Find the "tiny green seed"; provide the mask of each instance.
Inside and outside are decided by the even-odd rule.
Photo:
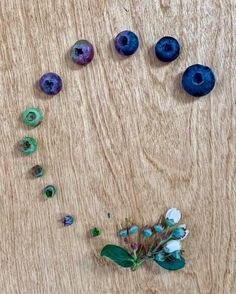
[[[36,165],[32,167],[31,171],[32,175],[36,178],[41,177],[44,175],[44,170],[40,165]]]
[[[37,150],[37,143],[35,139],[31,137],[26,137],[22,138],[19,142],[19,145],[18,150],[25,155],[29,155],[33,153]]]
[[[43,195],[46,200],[51,198],[56,194],[57,190],[55,186],[53,185],[50,185],[46,186],[43,190]]]
[[[36,108],[27,108],[22,114],[22,121],[28,126],[32,128],[36,127],[37,126],[41,123],[43,119],[43,115],[40,109]]]
[[[97,227],[93,227],[95,228],[90,229],[90,234],[92,237],[96,237],[100,235],[101,235],[101,229]]]

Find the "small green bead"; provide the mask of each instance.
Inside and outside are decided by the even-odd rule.
[[[44,170],[40,165],[36,165],[32,167],[31,171],[32,175],[36,178],[41,177],[44,175]]]
[[[22,114],[22,121],[28,126],[32,128],[36,127],[37,126],[41,123],[43,119],[43,115],[40,109],[36,108],[27,108]]]
[[[90,234],[92,237],[96,237],[100,235],[101,235],[101,229],[97,227],[93,227],[95,228],[90,229]]]
[[[33,153],[37,150],[37,143],[35,139],[31,137],[26,137],[22,138],[19,142],[19,145],[18,150],[25,155],[29,155]]]
[[[56,194],[57,190],[55,186],[53,185],[50,185],[46,186],[43,190],[43,195],[46,200],[51,198]]]

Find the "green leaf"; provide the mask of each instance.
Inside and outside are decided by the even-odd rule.
[[[162,262],[160,261],[155,260],[161,267],[171,271],[172,270],[178,270],[184,268],[185,264],[185,261],[183,257],[180,257],[180,259],[167,260]]]
[[[100,255],[106,257],[110,259],[115,263],[122,267],[127,268],[134,266],[135,262],[134,258],[124,249],[121,247],[115,245],[109,244],[102,249]]]

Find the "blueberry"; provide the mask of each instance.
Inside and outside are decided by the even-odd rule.
[[[179,56],[180,50],[180,46],[178,41],[174,38],[169,36],[165,36],[158,41],[155,46],[155,51],[156,57],[160,60],[164,62],[170,62],[174,60]]]
[[[62,221],[64,225],[65,226],[69,226],[73,224],[74,220],[73,216],[69,215],[66,215],[63,219]]]
[[[194,64],[187,68],[184,73],[182,77],[182,85],[185,91],[189,94],[196,97],[200,97],[206,95],[210,92],[211,92],[215,85],[215,77],[213,72],[209,67],[199,64]]]
[[[128,56],[133,54],[137,51],[139,44],[139,40],[135,33],[125,30],[127,31],[123,31],[118,34],[115,39],[115,47],[118,53],[122,55]]]
[[[52,73],[50,72],[45,74],[40,78],[39,82],[39,86],[42,92],[43,92],[48,95],[55,95],[59,93],[61,91],[62,87],[62,81],[60,77],[60,76],[55,73]]]
[[[94,56],[94,50],[93,45],[89,42],[85,40],[78,40],[72,47],[70,53],[70,55],[73,61],[78,64],[82,65],[86,65],[91,62]]]

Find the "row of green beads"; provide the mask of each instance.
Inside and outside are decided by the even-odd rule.
[[[27,108],[22,114],[22,121],[28,126],[32,128],[36,127],[37,126],[41,123],[43,119],[43,115],[40,109],[36,108]],[[19,151],[25,155],[29,155],[33,153],[37,150],[37,143],[35,139],[31,137],[23,137],[19,142]],[[47,185],[43,190],[43,195],[45,199],[49,199],[53,197],[56,194],[57,190],[55,186],[53,185]],[[41,166],[37,165],[33,167],[31,171],[33,176],[37,178],[38,177],[42,177],[44,174],[44,170]]]
[[[32,127],[32,128],[37,126],[41,123],[43,119],[43,115],[40,109],[36,108],[27,108],[22,114],[22,120],[27,126]],[[29,155],[33,153],[37,150],[37,143],[35,139],[31,137],[23,137],[19,142],[19,148],[18,146],[19,151],[25,155]]]

